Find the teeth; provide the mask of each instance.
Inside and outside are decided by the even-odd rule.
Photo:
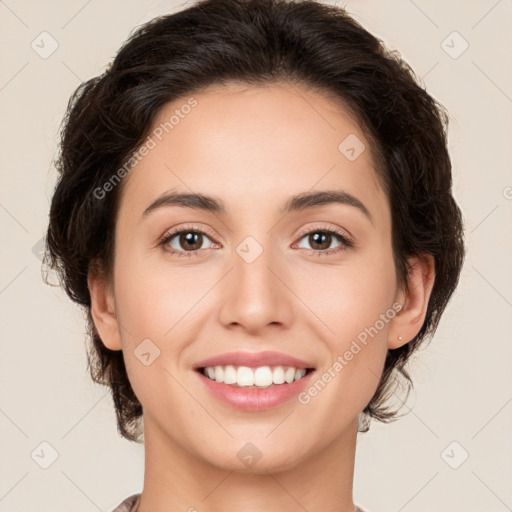
[[[290,383],[294,381],[296,372],[295,368],[291,367],[289,367],[285,372],[285,381],[288,383]]]
[[[249,387],[254,386],[264,388],[285,383],[291,383],[304,377],[306,371],[305,367],[300,369],[292,367],[274,366],[276,367],[265,366],[254,368],[243,366],[236,367],[232,365],[208,367],[203,369],[203,374],[209,378],[218,382],[243,387]]]
[[[270,386],[273,382],[273,373],[269,366],[266,366],[257,368],[254,372],[254,385],[264,387]]]
[[[240,386],[254,386],[254,373],[252,369],[248,367],[240,366],[237,372],[236,384]]]
[[[227,365],[224,369],[224,373],[223,382],[227,384],[235,384],[237,380],[237,372],[233,365]]]
[[[214,376],[216,381],[220,382],[224,382],[224,370],[222,366],[216,366],[214,369]]]

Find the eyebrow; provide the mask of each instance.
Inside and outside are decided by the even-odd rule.
[[[343,204],[358,208],[374,225],[374,220],[371,214],[364,204],[357,198],[349,193],[342,190],[329,190],[325,191],[319,191],[305,192],[291,197],[280,211],[282,215],[331,204]],[[153,201],[143,212],[143,218],[151,212],[160,208],[171,206],[176,206],[206,211],[218,214],[227,214],[227,209],[224,202],[218,198],[199,193],[188,193],[166,192]]]

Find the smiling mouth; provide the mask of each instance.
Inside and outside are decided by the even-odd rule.
[[[235,388],[258,389],[263,389],[275,387],[293,383],[302,379],[307,375],[314,371],[314,368],[297,368],[290,366],[264,366],[256,367],[225,365],[212,366],[197,368],[197,371],[207,378],[221,384],[225,384]]]

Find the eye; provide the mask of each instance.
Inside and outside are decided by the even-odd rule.
[[[167,251],[172,254],[176,254],[181,257],[182,256],[189,257],[199,255],[199,250],[205,248],[203,244],[205,239],[212,240],[204,231],[191,228],[184,228],[166,233],[159,243]]]
[[[211,237],[202,230],[191,227],[185,227],[185,228],[174,230],[165,234],[159,243],[168,253],[183,257],[190,257],[200,255],[200,250],[205,249],[204,245],[205,239],[211,241]],[[341,252],[356,245],[350,237],[340,230],[322,227],[302,233],[301,240],[305,238],[310,245],[312,251],[319,256]],[[333,241],[338,241],[338,246],[333,249],[326,250],[332,245]]]
[[[339,230],[330,228],[318,228],[302,234],[300,239],[306,239],[309,244],[310,244],[311,248],[318,256],[341,252],[354,246],[354,242],[346,234]],[[326,250],[335,240],[338,240],[339,245],[333,249]]]

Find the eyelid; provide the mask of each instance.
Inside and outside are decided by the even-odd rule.
[[[355,245],[355,241],[352,235],[346,230],[337,226],[331,226],[323,224],[318,224],[320,225],[315,225],[306,227],[301,229],[297,235],[300,238],[307,234],[309,234],[314,231],[330,231],[334,232],[343,237],[352,244]]]
[[[321,232],[328,233],[336,238],[340,241],[341,246],[333,249],[322,250],[306,249],[307,253],[319,257],[323,256],[327,257],[335,255],[340,255],[348,251],[357,248],[357,245],[353,237],[343,229],[337,226],[336,227],[332,226],[321,225],[319,226],[310,226],[301,230],[298,235],[298,242],[293,243],[296,245],[300,240],[306,236],[316,232]]]
[[[190,224],[185,225],[180,225],[176,227],[167,229],[162,236],[158,240],[157,245],[164,244],[167,240],[175,235],[180,233],[183,231],[190,231],[202,233],[206,234],[210,238],[214,241],[216,240],[216,236],[212,234],[212,231],[208,228],[200,227]]]
[[[305,236],[314,232],[326,232],[331,233],[340,238],[341,242],[344,247],[341,249],[316,250],[312,249],[308,250],[319,255],[327,255],[344,251],[355,247],[356,243],[353,237],[345,230],[337,226],[315,225],[302,228],[297,235],[299,241]],[[216,237],[212,234],[208,228],[199,228],[191,224],[171,228],[164,233],[158,240],[157,246],[165,246],[175,236],[184,232],[190,231],[205,234],[211,239],[214,244],[219,245],[216,241]],[[164,249],[172,254],[197,255],[202,251],[207,249],[202,249],[191,251],[184,251]],[[295,241],[293,245],[297,243]]]

